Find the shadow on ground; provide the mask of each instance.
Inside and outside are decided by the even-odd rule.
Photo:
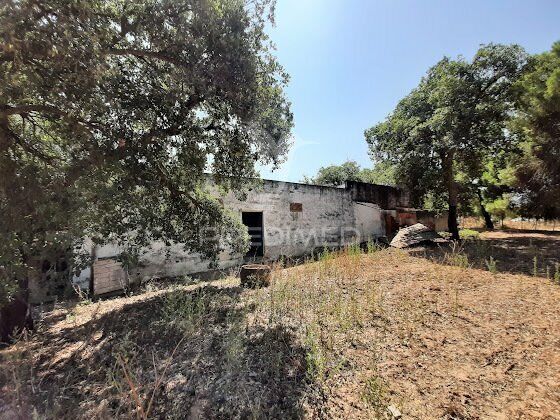
[[[560,263],[560,233],[548,231],[531,231],[508,229],[508,230],[489,232],[482,232],[480,239],[471,239],[463,241],[460,245],[446,245],[439,247],[417,249],[412,251],[413,255],[425,257],[435,262],[456,265],[461,265],[466,263],[470,266],[483,269],[489,269],[490,257],[495,261],[497,271],[515,274],[534,275],[553,278]]]
[[[149,418],[257,418],[302,417],[302,397],[307,386],[305,352],[297,342],[293,332],[285,327],[260,324],[252,321],[251,314],[254,309],[240,299],[241,288],[206,286],[187,291],[180,289],[130,304],[94,318],[84,324],[46,332],[29,343],[27,359],[22,357],[18,374],[24,383],[16,396],[23,412],[31,413],[34,408],[51,418],[80,418],[87,416],[95,418],[134,417],[143,411]],[[32,356],[33,376],[24,376],[31,371],[28,360]]]

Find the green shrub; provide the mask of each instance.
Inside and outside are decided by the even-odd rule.
[[[474,239],[479,239],[481,234],[477,231],[470,229],[461,229],[459,233],[461,239],[465,240]]]
[[[187,333],[194,333],[201,327],[204,317],[208,310],[208,304],[204,288],[199,288],[191,292],[178,289],[172,291],[164,296],[162,308],[162,322],[167,325],[171,325]]]
[[[487,267],[490,273],[491,272],[493,274],[497,274],[498,270],[497,269],[497,262],[491,255],[490,258],[485,261]]]
[[[375,242],[370,239],[367,243],[367,252],[368,254],[372,254],[381,250],[382,250],[382,248],[379,244]]]
[[[382,379],[377,375],[373,375],[367,379],[362,394],[362,399],[373,412],[376,418],[384,418],[386,407],[388,403],[388,390],[386,385]]]

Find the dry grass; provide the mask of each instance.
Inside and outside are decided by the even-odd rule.
[[[520,220],[504,219],[504,228],[508,229],[512,229],[532,231],[560,231],[560,220],[555,220],[546,221],[544,220],[526,220],[524,221]],[[484,222],[482,218],[474,217],[466,217],[461,219],[461,227],[468,229],[480,229],[484,228]],[[502,227],[500,222],[495,223],[496,228]]]
[[[449,247],[444,247],[421,249],[415,249],[412,254],[420,255],[437,262],[467,268],[477,268],[490,271],[494,273],[501,272],[516,274],[524,274],[536,277],[543,277],[550,280],[558,280],[560,276],[560,232],[545,231],[533,232],[513,230],[498,230],[482,232],[472,231],[476,236],[465,236],[470,238],[458,244],[453,244]]]
[[[287,269],[275,268],[270,288],[243,290],[233,278],[190,286],[173,286],[158,291],[50,311],[41,322],[38,332],[1,353],[3,378],[1,383],[4,414],[29,416],[34,412],[50,418],[164,417],[169,418],[388,418],[387,406],[393,405],[409,418],[560,418],[560,288],[553,279],[507,273],[486,254],[486,269],[475,268],[462,248],[446,251],[446,261],[415,256],[401,250],[369,248],[367,253],[353,247],[341,253],[323,253],[318,260]]]

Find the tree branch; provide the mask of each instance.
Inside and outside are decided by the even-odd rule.
[[[164,187],[168,189],[173,199],[178,200],[182,198],[188,200],[186,201],[199,210],[204,211],[204,206],[194,197],[189,193],[183,190],[176,185],[173,181],[168,171],[158,162],[155,166],[155,172],[160,182]]]
[[[105,51],[107,55],[124,56],[146,57],[153,58],[176,65],[182,67],[186,67],[186,64],[184,62],[162,52],[153,51],[138,49],[120,49],[112,48]]]
[[[74,116],[67,112],[51,105],[45,104],[36,104],[12,106],[3,104],[5,105],[0,105],[0,115],[8,116],[15,115],[19,115],[23,117],[27,114],[31,113],[48,114],[55,115],[64,119],[66,119],[79,125],[84,129],[89,132],[90,129],[98,129],[100,124],[96,122],[84,120]]]
[[[489,89],[503,77],[507,76],[507,73],[504,71],[500,72],[497,72],[488,82],[481,90],[481,94],[485,94]]]
[[[8,126],[3,126],[2,130],[6,136],[12,140],[12,145],[8,145],[8,147],[12,147],[14,143],[20,146],[24,150],[31,155],[37,158],[47,164],[52,165],[57,159],[44,153],[36,148],[29,144],[19,136],[13,132],[13,130]]]
[[[4,105],[0,106],[0,113],[7,115],[17,115],[26,114],[32,112],[47,113],[65,116],[67,113],[55,107],[50,105],[40,104],[35,104],[31,105],[22,105],[16,106]]]

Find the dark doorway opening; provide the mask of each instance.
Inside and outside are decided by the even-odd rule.
[[[260,257],[264,256],[264,247],[263,212],[242,212],[242,223],[247,226],[250,239],[250,248],[248,252],[245,256],[251,258]]]

